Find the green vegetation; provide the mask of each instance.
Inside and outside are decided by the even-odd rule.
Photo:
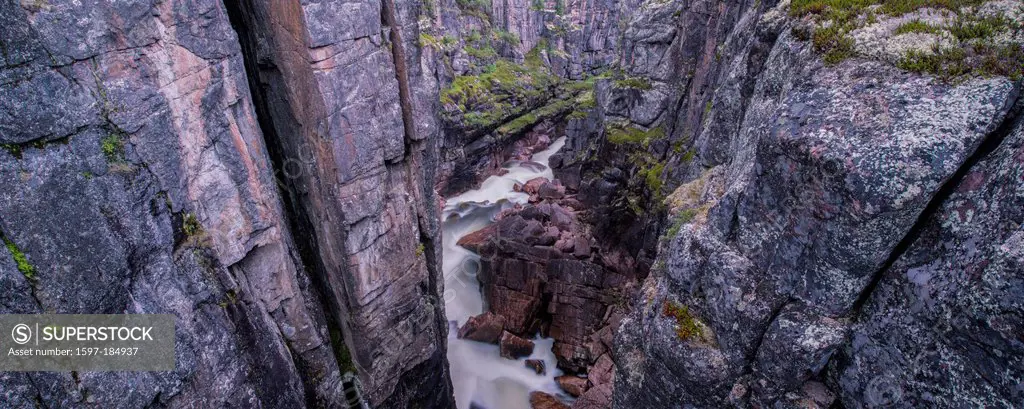
[[[124,162],[124,148],[122,139],[117,133],[112,133],[101,139],[101,150],[109,163]]]
[[[19,159],[22,157],[22,149],[20,145],[14,144],[0,144],[0,148],[5,150],[13,156]]]
[[[26,256],[14,242],[1,233],[0,234],[0,239],[2,239],[6,247],[11,254],[17,266],[17,269],[28,279],[33,281],[36,277],[36,270],[29,262]]]
[[[696,208],[685,208],[680,211],[673,217],[671,226],[664,232],[663,238],[670,239],[677,237],[682,227],[682,226],[694,220],[700,210]]]
[[[541,52],[550,50],[550,44],[546,38],[541,38],[538,43],[524,56],[524,65],[529,68],[538,69],[546,66],[545,65]]]
[[[544,67],[522,65],[499,59],[486,67],[480,75],[466,75],[456,77],[449,86],[441,92],[440,99],[445,108],[445,114],[450,118],[461,115],[462,122],[473,128],[483,129],[496,126],[508,118],[522,114],[526,107],[534,106],[550,97],[556,92],[561,80]],[[523,118],[520,123],[528,120]]]
[[[484,46],[479,48],[471,45],[466,45],[464,49],[468,55],[474,58],[481,60],[489,60],[497,58],[497,52],[489,45]]]
[[[596,100],[592,89],[593,80],[577,82],[576,84],[582,83],[588,86],[588,89],[581,94],[576,98],[574,111],[569,114],[567,118],[574,119],[584,119],[589,115],[589,111],[596,106]],[[571,88],[571,86],[567,86],[567,88]]]
[[[341,331],[333,322],[328,323],[330,340],[337,363],[341,372],[345,373],[346,372],[357,373],[357,369],[355,365],[350,352],[345,341]]]
[[[663,186],[664,180],[662,177],[665,167],[665,163],[656,163],[649,168],[641,169],[639,172],[643,177],[650,192],[660,192]]]
[[[696,154],[696,152],[694,148],[692,148],[688,150],[681,156],[681,161],[684,163],[688,163],[692,162]]]
[[[815,29],[812,35],[812,43],[816,51],[824,53],[823,59],[827,65],[834,65],[852,56],[853,52],[854,43],[853,39],[847,36],[850,29],[846,26],[834,24],[830,26]]]
[[[459,8],[468,15],[474,16],[485,21],[489,21],[489,12],[491,9],[491,0],[456,0],[456,3]]]
[[[659,126],[648,130],[644,130],[619,122],[610,122],[606,124],[606,131],[607,139],[610,143],[618,145],[627,144],[635,144],[640,145],[646,148],[651,142],[662,139],[666,136],[663,128]]]
[[[419,243],[416,248],[415,250],[415,254],[417,258],[421,257],[424,255],[425,251],[425,247],[423,243]]]
[[[421,32],[419,38],[419,45],[422,47],[429,47],[439,51],[449,51],[458,41],[453,37],[446,35],[439,39],[425,32]]]
[[[676,322],[676,334],[680,340],[685,341],[690,340],[696,337],[702,337],[703,331],[701,326],[695,316],[691,314],[687,306],[675,302],[667,301],[663,304],[663,316],[673,318]]]
[[[877,21],[876,13],[892,17],[901,16],[923,8],[942,9],[947,17],[946,23],[934,24],[915,19],[897,27],[893,34],[921,33],[938,35],[952,39],[954,43],[941,49],[908,51],[897,65],[903,69],[935,75],[946,78],[968,75],[992,76],[1001,75],[1018,78],[1024,74],[1024,44],[997,41],[1002,34],[1022,30],[1022,23],[1002,15],[981,16],[976,7],[986,0],[792,0],[789,14],[794,17],[808,17],[816,23],[813,33],[808,34],[795,28],[794,35],[812,40],[814,49],[822,54],[825,64],[836,64],[854,55],[854,41],[849,34],[854,30]]]
[[[510,45],[515,45],[520,42],[519,37],[515,34],[501,29],[497,29],[492,32],[492,39],[496,41],[500,41]]]
[[[29,147],[39,149],[43,149],[52,144],[67,144],[70,140],[70,136],[53,140],[48,140],[44,138],[36,139],[37,140],[21,143],[12,143],[0,144],[0,149],[4,149],[17,159],[21,159],[25,148]]]
[[[1015,22],[1003,15],[999,15],[982,17],[960,15],[947,28],[952,35],[961,41],[978,40],[982,40],[992,38],[1002,32],[1021,30],[1021,23]]]
[[[616,80],[613,85],[615,88],[622,89],[637,89],[646,91],[652,89],[652,85],[648,79],[639,77],[627,77],[620,79]]]
[[[519,117],[503,125],[497,129],[498,133],[507,135],[520,133],[543,119],[553,117],[570,110],[574,105],[574,99],[565,97],[562,97],[544,106]]]
[[[238,303],[237,293],[233,290],[227,290],[225,293],[225,298],[221,300],[218,304],[221,308],[226,308],[230,305],[234,305]]]
[[[182,230],[186,236],[190,238],[199,236],[203,234],[204,230],[201,224],[193,213],[187,213],[183,216],[182,223]]]
[[[959,11],[962,7],[980,5],[987,0],[793,0],[790,9],[790,15],[797,17],[812,15],[826,16],[830,20],[836,20],[841,24],[861,14],[868,6],[881,5],[880,11],[891,16],[900,16],[924,8],[935,8],[946,9],[954,12]]]
[[[895,33],[897,35],[911,33],[920,33],[935,34],[939,32],[940,28],[918,19],[916,19],[902,24],[896,28]]]

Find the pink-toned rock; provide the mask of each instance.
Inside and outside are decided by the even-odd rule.
[[[573,404],[571,408],[574,409],[606,409],[611,407],[612,391],[612,384],[605,384],[593,387],[579,397]]]
[[[590,369],[589,374],[588,372],[589,380],[596,386],[601,385],[612,384],[614,380],[614,363],[608,354],[603,354]]]
[[[485,313],[469,318],[465,324],[459,330],[457,336],[461,339],[467,339],[480,342],[492,343],[493,344],[498,343],[504,329],[506,318],[486,311]]]
[[[589,258],[591,255],[591,246],[590,242],[587,237],[579,236],[574,239],[574,243],[573,247],[574,251],[574,255],[578,258]]]
[[[565,196],[565,187],[549,182],[546,183],[542,183],[537,189],[537,195],[542,199],[559,199]]]
[[[570,409],[570,407],[562,402],[555,396],[539,391],[530,392],[530,400],[531,408],[536,409]]]
[[[479,253],[480,252],[480,248],[491,236],[495,234],[497,227],[496,223],[461,237],[456,244],[471,251]]]
[[[574,250],[574,246],[575,240],[571,238],[561,238],[555,243],[554,247],[558,250],[564,253],[572,253]]]
[[[535,346],[533,342],[515,335],[505,330],[501,335],[499,342],[501,356],[508,359],[518,359],[518,358],[531,355]]]
[[[555,380],[565,392],[574,397],[578,397],[584,394],[588,388],[588,380],[583,378],[571,375],[563,375],[555,378]]]
[[[544,177],[537,177],[532,179],[531,179],[524,184],[522,188],[522,192],[532,195],[538,194],[539,187],[548,182],[548,179]]]

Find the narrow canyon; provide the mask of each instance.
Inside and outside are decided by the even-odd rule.
[[[0,314],[172,314],[175,318],[173,371],[0,371],[0,408],[450,408],[467,409],[1024,407],[1024,1],[1006,0],[0,0]],[[4,329],[0,351],[12,346]]]

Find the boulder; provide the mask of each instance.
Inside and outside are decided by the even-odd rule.
[[[538,391],[530,392],[530,400],[531,408],[536,409],[570,409],[570,407],[562,402],[556,397],[547,393]]]
[[[589,379],[594,386],[601,385],[612,384],[614,380],[614,363],[608,354],[606,354],[601,356],[591,368],[589,374]]]
[[[589,258],[591,255],[591,247],[590,240],[586,237],[582,236],[574,237],[574,241],[573,248],[574,250],[573,255],[579,258]]]
[[[572,375],[563,375],[555,378],[555,380],[565,392],[574,397],[578,397],[584,394],[589,387],[587,379]]]
[[[542,199],[561,199],[565,194],[565,187],[554,183],[549,182],[545,182],[540,185],[537,190],[537,195]]]
[[[536,374],[543,375],[546,373],[546,365],[544,361],[539,359],[527,359],[524,364],[527,367],[533,370]]]
[[[516,359],[531,355],[535,346],[533,342],[515,335],[505,330],[501,335],[499,342],[501,356],[508,359]]]
[[[460,328],[457,335],[459,339],[464,339],[495,344],[502,335],[506,321],[506,317],[488,312],[469,318],[465,324]]]
[[[528,194],[533,195],[538,194],[540,186],[546,183],[548,183],[548,179],[544,177],[536,177],[526,182],[522,187],[521,191]]]

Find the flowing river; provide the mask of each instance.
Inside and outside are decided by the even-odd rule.
[[[442,215],[443,255],[443,270],[445,278],[446,317],[461,326],[471,317],[484,312],[483,301],[476,275],[479,268],[479,256],[456,244],[459,239],[492,223],[499,212],[514,205],[527,203],[529,195],[512,190],[515,183],[523,183],[535,177],[553,178],[553,174],[548,165],[549,158],[565,144],[565,136],[553,141],[548,148],[533,155],[531,162],[513,163],[506,167],[508,172],[501,176],[491,176],[482,183],[481,187],[447,199]],[[531,357],[511,360],[500,357],[498,345],[457,339],[457,328],[452,327],[448,337],[448,357],[458,409],[484,408],[489,409],[530,409],[528,394],[532,391],[543,391],[554,395],[565,396],[553,378],[562,374],[556,367],[556,358],[551,350],[554,340],[550,338],[534,338],[536,346]],[[526,359],[544,360],[547,371],[545,375],[539,375],[524,365]]]

